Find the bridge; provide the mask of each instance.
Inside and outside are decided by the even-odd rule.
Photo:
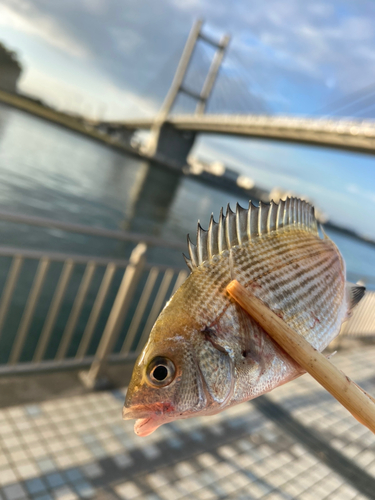
[[[129,120],[108,124],[113,130],[121,130],[128,133],[141,129],[151,129],[150,138],[140,151],[147,156],[164,158],[184,165],[198,133],[209,133],[231,135],[288,142],[375,154],[375,122],[370,120],[362,121],[349,119],[315,118],[284,116],[273,116],[262,114],[203,114],[217,79],[222,62],[230,40],[228,34],[217,42],[207,37],[202,31],[203,21],[198,19],[191,30],[169,91],[159,112],[156,117],[145,119]],[[186,81],[186,77],[198,41],[208,44],[216,50],[200,93],[191,89]],[[197,102],[194,114],[171,114],[179,94],[186,95]],[[230,92],[238,92],[233,87]],[[105,128],[105,124],[100,125]]]
[[[172,115],[164,122],[175,130],[183,131],[231,135],[289,142],[340,149],[371,154],[375,154],[375,122],[365,121],[323,118],[312,118],[284,116],[207,114],[205,115]],[[150,118],[113,123],[112,126],[131,130],[150,129],[154,126],[154,120]]]
[[[193,26],[182,54],[169,91],[157,115],[149,118],[141,118],[107,122],[103,121],[97,122],[55,110],[35,100],[31,100],[19,95],[0,91],[0,101],[105,143],[110,146],[142,158],[150,158],[180,170],[186,164],[187,158],[198,134],[221,134],[332,148],[375,155],[375,120],[342,119],[325,117],[313,118],[305,117],[269,115],[258,111],[250,114],[204,113],[213,91],[216,82],[224,77],[218,75],[231,37],[224,35],[219,41],[213,40],[202,31],[203,21],[199,19]],[[198,41],[211,47],[215,52],[200,92],[193,89],[187,78]],[[182,94],[197,102],[194,114],[175,114],[173,111],[177,98]],[[150,137],[147,143],[137,146],[131,140],[136,130],[151,130]],[[239,97],[240,102],[250,98],[246,89]],[[229,86],[227,93],[235,93],[241,90]]]

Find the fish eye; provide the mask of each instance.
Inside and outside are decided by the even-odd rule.
[[[147,368],[147,378],[149,383],[154,386],[159,387],[164,387],[170,384],[173,380],[175,376],[175,366],[173,362],[167,358],[163,357],[155,357],[150,363]]]

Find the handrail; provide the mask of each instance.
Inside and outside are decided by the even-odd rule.
[[[126,259],[116,259],[108,257],[108,258],[91,255],[71,254],[46,250],[40,250],[26,249],[17,247],[5,246],[0,245],[0,257],[19,256],[23,258],[38,259],[47,258],[52,261],[63,262],[67,260],[71,260],[78,264],[84,264],[91,261],[98,265],[106,265],[110,263],[114,263],[118,267],[122,268],[127,266],[129,261]]]
[[[99,257],[92,255],[72,254],[50,251],[27,249],[18,247],[2,246],[0,244],[0,257],[9,257],[18,256],[23,258],[36,259],[41,259],[46,258],[52,261],[59,262],[63,262],[67,260],[72,260],[76,264],[86,264],[90,262],[96,265],[100,265],[105,266],[109,264],[113,264],[119,268],[125,268],[129,263],[129,259],[122,259]],[[181,266],[176,265],[158,264],[147,262],[144,267],[147,271],[156,265],[160,271],[164,271],[171,269],[175,271],[179,271],[187,268],[182,262]]]
[[[0,374],[22,373],[25,362],[28,367],[25,371],[35,371],[47,369],[86,366],[90,353],[90,345],[93,339],[96,351],[91,369],[82,380],[94,387],[108,361],[112,359],[116,340],[122,331],[121,345],[125,344],[126,350],[119,353],[119,359],[125,360],[134,356],[139,347],[139,338],[148,334],[154,320],[168,298],[184,280],[188,273],[185,267],[153,264],[146,261],[147,244],[140,242],[132,251],[129,259],[116,259],[97,257],[90,255],[71,255],[59,252],[25,249],[12,247],[0,246],[0,257],[12,257],[0,295],[0,334],[3,329],[13,340],[4,366],[0,364]],[[8,314],[11,310],[16,288],[22,291],[21,295],[25,300],[19,322],[10,328],[6,328]],[[47,310],[40,326],[35,331],[32,326],[43,291],[45,300],[46,285],[51,297]],[[39,262],[31,284],[22,277],[21,268],[27,260]],[[55,283],[48,284],[48,274],[52,261],[64,264]],[[143,293],[144,281],[150,282],[149,275],[156,271],[161,280],[160,286],[155,280],[149,288],[147,296]],[[132,321],[137,308],[137,300],[142,295],[143,299],[142,311],[145,316],[145,327],[141,318]],[[108,313],[108,307],[110,312],[100,339],[95,338],[94,334],[100,318],[104,319]],[[68,317],[58,326],[59,312],[67,305],[69,313]],[[28,348],[27,357],[33,360],[27,361],[22,356],[31,337],[36,341],[34,347]],[[117,270],[122,274],[121,285],[112,285],[114,276]],[[58,344],[53,355],[54,360],[48,360],[48,350],[57,340]],[[86,314],[91,310],[84,326],[78,322],[85,306]],[[104,267],[104,275],[100,272],[96,278],[96,284],[88,293],[98,267]],[[123,329],[125,320],[132,324],[131,338]],[[75,264],[86,265],[82,276]],[[54,337],[55,328],[63,328],[62,333]],[[3,348],[9,340],[0,339]],[[75,280],[75,292],[70,283]],[[134,342],[138,345],[131,348]],[[75,352],[69,351],[71,346]]]
[[[113,230],[100,227],[60,221],[54,219],[36,216],[14,214],[9,212],[0,211],[0,220],[15,223],[19,223],[43,227],[63,230],[64,231],[78,233],[92,236],[96,236],[120,240],[123,241],[129,241],[137,243],[141,241],[151,246],[156,246],[176,249],[185,251],[186,245],[179,242],[170,242],[163,239],[139,233],[134,233],[121,230]]]

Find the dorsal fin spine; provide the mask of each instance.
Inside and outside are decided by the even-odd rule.
[[[302,208],[302,200],[299,199],[298,202],[297,207],[298,205],[298,212],[297,219],[302,227],[303,225]]]
[[[236,217],[235,213],[231,210],[230,206],[228,203],[225,219],[225,232],[227,248],[229,249],[233,246],[239,243],[238,242],[238,241],[236,229]]]
[[[258,213],[258,232],[259,236],[262,236],[263,232],[262,230],[263,228],[262,220],[263,218],[263,208],[264,206],[262,202],[260,200],[259,204]]]
[[[281,199],[277,208],[277,220],[276,229],[280,229],[284,226],[285,206],[285,201]]]
[[[294,206],[293,199],[291,198],[289,198],[289,220],[288,224],[294,224]]]
[[[262,202],[259,202],[258,215],[258,219],[257,223],[258,229],[258,235],[261,236],[262,234],[262,220],[261,222],[262,214]]]
[[[305,212],[303,209],[304,205],[303,201],[301,204],[301,224],[304,229],[306,229]]]
[[[218,224],[211,215],[208,231],[204,230],[198,222],[197,231],[197,247],[193,244],[188,235],[188,246],[190,259],[184,256],[187,266],[192,270],[204,262],[232,247],[246,243],[270,233],[275,230],[279,230],[288,225],[297,228],[319,235],[313,207],[308,203],[299,199],[289,197],[284,201],[280,200],[279,205],[271,201],[270,205],[260,202],[258,208],[250,201],[248,209],[244,209],[237,203],[235,212],[233,212],[228,204],[226,216],[223,215],[223,209],[221,209]]]
[[[208,259],[207,243],[208,237],[208,232],[203,229],[200,224],[201,223],[198,223],[197,232],[197,254],[199,265],[203,262]]]
[[[268,216],[267,229],[268,233],[276,229],[276,225],[277,215],[278,206],[272,201],[271,200]]]
[[[225,235],[226,242],[227,248],[230,248],[231,243],[230,240],[230,221],[231,223],[230,214],[231,211],[230,206],[228,202],[226,213],[226,215],[224,219]]]
[[[191,271],[193,271],[194,267],[192,264],[191,260],[187,257],[185,256],[187,255],[183,254],[183,258],[184,258],[186,264]]]
[[[295,224],[296,219],[295,208],[296,208],[295,203],[295,201],[292,197],[291,200],[291,224]]]
[[[237,202],[236,207],[236,230],[238,242],[238,243],[240,246],[243,242],[242,232],[241,228],[240,209],[241,208],[239,204]]]
[[[215,241],[214,236],[215,238],[215,232],[214,227],[218,224],[214,222],[213,212],[211,215],[208,231],[208,244],[207,248],[208,252],[208,257],[210,260],[215,253]],[[217,233],[216,235],[216,248],[217,246]]]
[[[226,249],[225,240],[224,227],[224,223],[223,208],[221,208],[218,225],[218,249],[219,253]]]
[[[247,218],[246,229],[249,243],[252,239],[251,228],[251,220],[253,205],[251,201],[249,201],[249,206],[247,216]]]
[[[288,196],[285,201],[285,209],[283,217],[283,226],[285,226],[289,224],[289,220],[290,204],[290,200]]]
[[[250,229],[251,239],[254,239],[259,236],[259,219],[258,221],[259,208],[257,207],[251,202],[252,208],[251,206],[250,221]]]
[[[244,243],[248,240],[247,225],[247,210],[242,207],[237,203],[236,208],[236,229],[238,244],[240,245]]]
[[[193,267],[197,267],[198,263],[196,248],[196,246],[191,242],[190,237],[191,236],[187,235],[188,247],[189,254],[191,262],[191,264]]]

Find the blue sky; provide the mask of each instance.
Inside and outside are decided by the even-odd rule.
[[[240,78],[243,113],[261,109],[273,114],[318,115],[329,112],[327,105],[375,82],[375,4],[370,0],[353,1],[343,0],[322,1],[270,0],[263,2],[252,0],[183,0],[52,0],[0,0],[0,41],[18,52],[24,67],[20,88],[24,91],[41,97],[55,106],[97,116],[118,118],[152,114],[157,110],[167,90],[192,23],[198,17],[204,17],[206,33],[219,38],[224,32],[232,35],[230,46],[211,104],[215,111],[237,110],[234,92],[227,91],[231,83]],[[212,159],[219,159],[249,175],[259,184],[269,188],[276,187],[308,196],[336,222],[355,229],[375,239],[375,158],[365,155],[337,152],[330,150],[268,143],[252,140],[208,137],[200,139],[196,150],[197,154]],[[375,118],[375,108],[359,112],[350,109],[355,118]],[[192,72],[189,80],[195,85],[200,77]],[[200,64],[209,55],[201,49]]]

